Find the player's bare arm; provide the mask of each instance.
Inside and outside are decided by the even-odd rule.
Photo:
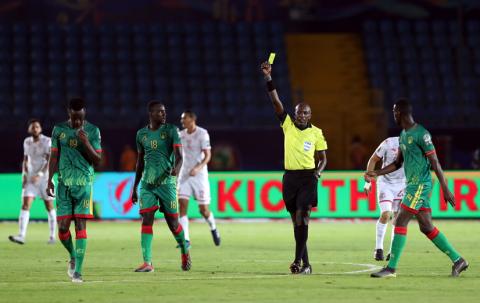
[[[325,149],[320,151],[315,151],[315,164],[316,162],[315,176],[318,180],[319,179],[325,168],[327,163],[327,158]]]
[[[28,168],[28,157],[26,156],[25,155],[22,164],[22,188],[24,188],[26,184],[27,180]]]
[[[144,152],[138,151],[136,165],[136,171],[135,175],[134,184],[132,191],[132,204],[136,204],[138,200],[137,191],[140,180],[141,180],[144,169]]]
[[[267,85],[269,85],[268,93],[272,102],[275,112],[278,115],[283,115],[285,111],[282,103],[275,88],[274,89],[271,74],[272,69],[271,65],[267,62],[265,62],[261,64],[261,69],[265,79],[267,81]]]
[[[388,174],[397,170],[401,168],[404,160],[403,155],[400,149],[399,150],[395,161],[383,168],[378,170],[370,171],[365,172],[365,178],[375,178],[382,175]]]
[[[48,196],[53,197],[55,196],[55,190],[54,185],[52,180],[55,173],[57,172],[58,168],[58,151],[56,150],[52,150],[51,153],[48,164],[49,175],[48,177],[47,194]]]
[[[379,162],[383,159],[379,157],[374,153],[373,153],[369,160],[368,160],[366,172],[372,172],[374,171],[377,164]],[[365,172],[364,176],[364,180],[368,183],[371,182],[371,178]],[[365,192],[368,196],[372,188],[370,186],[366,187],[365,188]]]
[[[442,168],[438,159],[436,153],[432,153],[427,156],[427,157],[440,183],[440,185],[442,189],[445,202],[447,202],[453,206],[455,206],[455,200],[454,196],[449,189],[447,183],[446,179],[443,172]]]
[[[182,147],[180,146],[176,146],[174,147],[175,159],[175,163],[174,167],[171,172],[171,175],[174,176],[178,176],[181,167],[183,162],[182,149]]]
[[[190,172],[190,176],[194,176],[200,172],[202,168],[210,162],[211,158],[211,150],[209,149],[202,150],[204,156],[203,160],[194,167]]]
[[[78,132],[78,136],[80,141],[85,145],[86,149],[86,155],[92,164],[96,165],[100,164],[102,158],[102,154],[100,152],[96,152],[95,150],[88,139],[87,133],[82,129],[81,128]]]

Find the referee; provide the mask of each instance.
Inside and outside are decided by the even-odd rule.
[[[287,114],[280,100],[271,77],[272,66],[265,61],[261,66],[267,86],[268,92],[276,114],[281,123],[284,136],[284,160],[285,172],[283,178],[283,198],[287,210],[290,214],[294,227],[294,234],[296,245],[294,262],[290,265],[291,274],[312,274],[312,268],[309,262],[307,247],[309,217],[312,207],[317,206],[317,191],[318,181],[327,163],[326,151],[328,146],[321,130],[310,123],[311,115],[311,107],[305,103],[299,103],[295,108],[294,120]]]

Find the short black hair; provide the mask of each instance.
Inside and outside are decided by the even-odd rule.
[[[39,123],[41,126],[41,123],[39,119],[35,118],[32,118],[28,120],[27,125],[29,126],[34,123]]]
[[[163,106],[165,105],[161,102],[157,100],[153,100],[149,102],[147,106],[148,107],[148,111],[150,112],[154,106],[160,105]]]
[[[78,111],[79,111],[85,108],[85,102],[83,98],[78,97],[74,97],[69,100],[68,107],[69,110]]]
[[[183,113],[188,116],[194,120],[198,119],[197,118],[197,117],[196,113],[189,109],[188,109],[183,112]]]
[[[394,104],[397,109],[400,113],[404,113],[407,114],[412,113],[412,106],[410,102],[405,98],[399,98]]]

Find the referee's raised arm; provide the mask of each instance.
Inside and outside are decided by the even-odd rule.
[[[272,103],[276,114],[278,117],[284,116],[285,112],[283,105],[274,86],[273,81],[271,75],[272,68],[270,64],[267,62],[265,62],[261,64],[261,69],[267,84],[267,89]]]

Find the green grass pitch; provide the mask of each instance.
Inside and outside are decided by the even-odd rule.
[[[140,226],[140,222],[90,222],[88,226],[88,245],[84,268],[85,284],[72,284],[66,275],[67,253],[59,242],[51,247],[46,244],[48,232],[46,223],[31,223],[28,228],[27,243],[22,246],[8,242],[7,235],[17,233],[17,225],[12,223],[0,224],[0,302],[91,302],[95,303],[108,302],[381,302],[476,302],[480,294],[480,262],[479,257],[480,223],[475,221],[437,221],[436,225],[470,263],[470,268],[458,278],[449,277],[451,266],[449,259],[434,246],[418,229],[416,222],[412,221],[409,227],[407,245],[400,263],[397,278],[381,280],[369,278],[369,273],[385,264],[373,260],[375,221],[343,222],[313,221],[310,226],[309,251],[314,274],[310,276],[294,276],[289,274],[288,267],[293,258],[294,244],[291,225],[287,221],[269,222],[218,222],[223,241],[221,247],[214,247],[207,225],[203,222],[191,223],[192,253],[193,266],[190,272],[181,272],[179,254],[174,240],[163,221],[156,221],[154,228],[153,257],[155,273],[133,273],[133,269],[141,263]],[[388,248],[389,228],[385,243]]]

